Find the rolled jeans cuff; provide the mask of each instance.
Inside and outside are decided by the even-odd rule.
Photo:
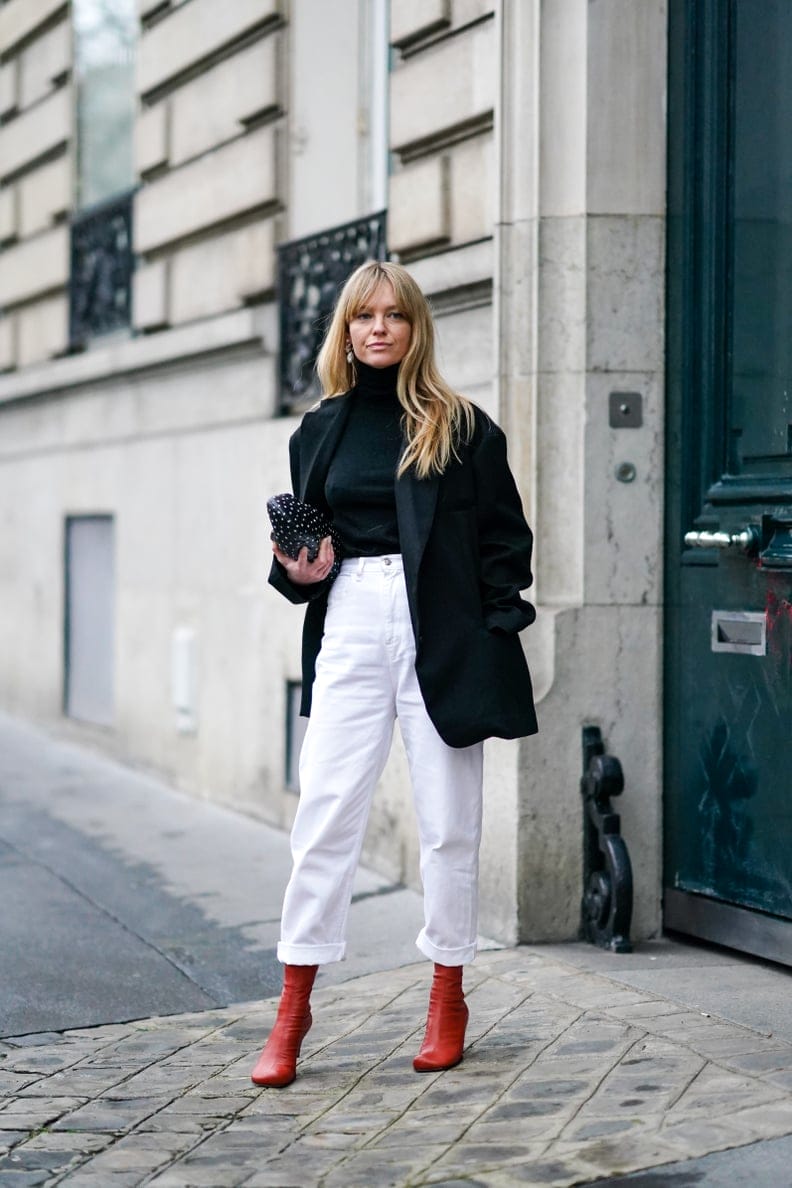
[[[295,965],[318,965],[336,962],[344,959],[346,947],[346,943],[340,943],[317,945],[295,945],[279,941],[277,948],[277,956],[280,963]]]
[[[450,966],[461,966],[472,962],[476,956],[477,946],[476,941],[466,946],[450,949],[437,947],[426,937],[426,930],[422,929],[415,942],[417,947],[422,954],[435,963]]]

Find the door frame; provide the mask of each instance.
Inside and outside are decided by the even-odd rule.
[[[668,174],[666,305],[666,432],[664,600],[664,805],[681,782],[675,745],[685,721],[681,698],[680,652],[683,645],[680,562],[685,531],[718,526],[718,505],[745,501],[749,485],[739,479],[721,482],[727,443],[727,385],[730,372],[731,314],[729,295],[731,244],[734,0],[669,0],[668,39]],[[775,917],[669,886],[664,872],[663,926],[779,962],[792,964],[792,924]],[[694,550],[684,560],[693,565],[717,565],[717,559],[706,550]]]

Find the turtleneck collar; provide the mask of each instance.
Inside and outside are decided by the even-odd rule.
[[[365,396],[374,396],[378,397],[395,396],[397,379],[399,368],[399,362],[384,368],[374,368],[356,359],[355,364],[357,376],[357,389]]]

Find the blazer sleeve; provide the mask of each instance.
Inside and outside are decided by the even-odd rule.
[[[480,443],[473,453],[473,466],[476,480],[478,531],[484,621],[488,629],[510,634],[518,632],[535,620],[537,614],[532,604],[521,597],[521,591],[531,586],[533,579],[531,567],[533,535],[525,519],[519,494],[507,460],[506,438],[501,429],[491,421]]]
[[[324,594],[328,588],[329,582],[325,580],[307,585],[299,585],[291,582],[284,567],[273,555],[272,564],[268,580],[269,583],[293,604],[304,604],[312,601]],[[300,497],[299,439],[301,430],[299,426],[289,440],[289,454],[292,489],[295,496]]]

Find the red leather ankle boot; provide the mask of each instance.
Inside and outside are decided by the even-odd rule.
[[[284,968],[284,982],[275,1024],[251,1075],[253,1083],[260,1086],[283,1087],[294,1081],[296,1074],[296,1064],[303,1040],[311,1026],[310,996],[318,965],[304,966],[286,964]]]
[[[429,1004],[425,1035],[420,1051],[412,1063],[416,1071],[436,1071],[453,1067],[462,1060],[466,1027],[469,1015],[462,988],[462,966],[446,966],[435,964]]]

